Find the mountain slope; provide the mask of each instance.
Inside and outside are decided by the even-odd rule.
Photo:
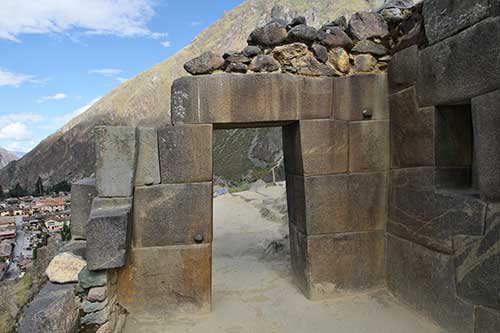
[[[71,121],[61,129],[44,140],[34,149],[19,160],[0,171],[0,184],[8,186],[20,182],[23,186],[32,187],[39,175],[47,184],[53,184],[63,180],[73,180],[93,174],[95,159],[95,150],[92,129],[98,125],[160,126],[170,120],[170,88],[173,81],[180,76],[187,75],[182,66],[185,62],[207,50],[241,50],[246,44],[246,40],[250,32],[256,27],[270,21],[271,17],[290,19],[298,14],[305,15],[311,25],[317,26],[341,15],[357,11],[378,8],[384,0],[247,0],[232,10],[225,13],[223,17],[197,36],[192,43],[168,59],[156,65],[121,85],[99,101],[87,111]],[[249,156],[255,144],[250,144],[236,157],[232,156],[230,160],[236,165],[248,165]],[[267,141],[262,144],[275,150],[280,148],[270,142],[275,135],[259,135]],[[222,160],[227,158],[228,149],[216,149],[215,160]],[[223,175],[227,172],[234,174],[234,170],[216,170],[216,174]],[[248,135],[257,135],[258,131],[247,131]],[[276,151],[271,151],[269,156],[274,156]],[[230,163],[221,163],[227,167]],[[254,140],[243,140],[251,143]]]
[[[11,162],[17,160],[18,158],[15,153],[2,148],[0,148],[0,169],[1,169]]]

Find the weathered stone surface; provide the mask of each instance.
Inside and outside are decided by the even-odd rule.
[[[290,75],[277,73],[275,74],[249,74],[240,76],[232,75],[223,75],[188,77],[182,78],[175,81],[172,88],[172,119],[174,124],[183,123],[210,123],[215,124],[220,128],[246,124],[271,121],[285,121],[296,120],[300,119],[299,108],[299,88],[303,81],[301,78]]]
[[[313,44],[311,48],[313,53],[317,60],[321,62],[321,63],[325,63],[327,62],[329,57],[327,48],[319,44]]]
[[[289,218],[291,223],[295,224],[300,231],[308,235],[316,235],[332,233],[382,230],[386,219],[388,190],[387,189],[388,179],[386,173],[358,173],[354,174],[327,175],[306,177],[287,174],[287,191]]]
[[[497,333],[500,326],[500,312],[490,309],[483,307],[476,307],[475,324],[475,333]]]
[[[500,141],[500,115],[499,111],[500,105],[500,90],[472,99],[472,112],[474,132],[474,146],[477,165],[479,172],[479,186],[482,198],[486,200],[498,202],[500,199]]]
[[[297,230],[290,224],[290,239],[292,258],[292,268],[300,287],[308,298],[315,300],[322,299],[344,292],[365,290],[383,285],[384,269],[384,237],[383,232],[369,232],[311,236],[305,236]]]
[[[303,16],[296,16],[298,17],[294,17],[291,22],[287,27],[290,28],[292,28],[299,25],[306,25],[307,23],[306,18]]]
[[[339,76],[334,69],[329,66],[319,62],[313,54],[309,54],[304,57],[291,60],[292,65],[290,66],[286,65],[282,68],[285,72],[289,72],[305,76],[318,77],[330,77]]]
[[[272,47],[277,46],[284,42],[287,37],[287,32],[286,27],[276,22],[272,22],[262,27],[258,28],[251,33],[248,39],[248,45],[254,45],[268,47]]]
[[[353,14],[349,22],[349,32],[356,40],[361,40],[380,37],[378,38],[386,37],[389,33],[388,27],[380,14],[371,12],[360,12]]]
[[[369,111],[372,115],[372,120],[385,120],[389,119],[389,108],[387,94],[387,76],[384,74],[372,74],[368,75],[356,75],[349,77],[336,79],[334,82],[334,119],[354,121],[364,119],[363,115],[363,111]]]
[[[125,263],[127,258],[127,252],[130,242],[129,221],[132,207],[132,198],[106,199],[96,198],[93,203],[92,210],[89,220],[89,225],[87,235],[87,253],[88,267],[91,271],[116,268],[122,267]]]
[[[251,58],[256,57],[256,56],[261,54],[262,52],[262,50],[257,46],[248,46],[244,48],[242,52],[244,56]]]
[[[328,119],[332,117],[333,111],[333,92],[334,78],[303,78],[299,88],[300,92],[299,99],[301,114],[300,118],[305,120],[310,119]]]
[[[133,246],[137,248],[154,247],[174,245],[192,244],[197,243],[194,238],[201,235],[203,243],[210,243],[212,238],[212,182],[203,183],[170,184],[147,187],[138,187],[135,192],[134,199]]]
[[[226,62],[226,64],[234,63],[249,64],[252,60],[241,52],[237,52],[231,51],[223,54],[223,58]]]
[[[377,64],[377,62],[376,58],[369,54],[359,54],[354,57],[354,65],[357,73],[358,72],[372,72]]]
[[[348,166],[348,127],[346,122],[330,120],[307,120],[298,122],[283,128],[283,142],[285,158],[285,165],[287,173],[298,175],[320,175],[347,172]]]
[[[435,151],[436,165],[440,167],[458,167],[471,166],[473,154],[472,149],[472,123],[470,106],[440,106],[436,108],[435,127],[436,146]]]
[[[90,302],[101,302],[105,300],[107,295],[107,287],[105,286],[101,287],[90,288],[87,298]]]
[[[487,209],[486,220],[487,229],[485,235],[481,237],[470,238],[470,240],[464,240],[468,243],[457,247],[457,259],[455,263],[457,267],[457,289],[458,295],[472,303],[500,310],[500,285],[498,282],[498,267],[500,267],[500,204],[489,204]]]
[[[157,133],[155,128],[143,128],[141,127],[137,129],[138,147],[138,154],[135,178],[135,185],[140,186],[158,184],[160,183],[159,152],[158,151],[158,140]]]
[[[47,283],[42,288],[40,292],[29,305],[19,323],[17,332],[26,333],[38,332],[43,333],[60,333],[75,332],[78,325],[78,311],[73,293],[74,285],[70,284],[62,285]]]
[[[46,274],[49,280],[54,283],[61,283],[59,284],[78,282],[78,274],[86,265],[86,261],[82,258],[78,256],[73,255],[72,253],[65,252],[57,255],[53,258],[46,270]]]
[[[309,45],[315,42],[318,38],[318,32],[315,28],[308,26],[304,24],[300,24],[291,28],[288,34],[287,40],[290,42],[299,42],[309,44]]]
[[[433,166],[435,162],[434,147],[434,130],[435,108],[431,107],[427,108],[418,108],[415,89],[412,87],[390,96],[391,129],[391,164],[392,168],[399,168],[423,166]]]
[[[388,71],[389,89],[391,93],[393,93],[409,87],[416,84],[418,61],[418,47],[415,45],[396,53],[392,58],[389,64]]]
[[[473,332],[473,306],[461,300],[456,296],[455,269],[452,256],[447,255],[432,251],[422,246],[393,236],[389,234],[386,241],[386,265],[387,287],[395,296],[414,308],[426,314],[444,328],[454,332]]]
[[[329,51],[329,58],[328,63],[334,67],[338,70],[343,73],[348,73],[350,69],[350,59],[348,54],[343,48],[339,47],[336,47]]]
[[[473,183],[472,167],[437,167],[435,171],[435,178],[434,182],[436,187],[440,188],[449,189],[465,189],[470,188]]]
[[[358,42],[354,48],[353,47],[352,52],[359,53],[369,53],[373,55],[380,56],[386,55],[388,51],[386,47],[382,45],[369,40],[363,40],[359,42]]]
[[[500,47],[500,34],[496,33],[500,30],[500,17],[487,19],[456,35],[423,50],[419,54],[419,60],[420,64],[417,79],[417,91],[420,106],[447,105],[460,103],[474,97],[496,90],[500,88],[500,52],[490,51]],[[470,66],[470,60],[474,58],[474,67]]]
[[[451,36],[489,16],[489,0],[424,0],[423,13],[425,24],[425,28],[430,44],[432,44]]]
[[[364,121],[360,122],[349,122],[349,172],[380,171],[388,170],[390,166],[390,142],[389,121]]]
[[[328,48],[340,47],[344,48],[351,49],[354,43],[350,37],[345,33],[343,29],[337,26],[333,26],[335,27],[330,27],[326,29],[322,29],[318,34],[318,40],[320,43]]]
[[[226,67],[226,72],[231,73],[238,73],[243,74],[247,73],[248,69],[248,67],[246,64],[240,63],[229,63]]]
[[[403,50],[412,46],[418,46],[418,47],[427,45],[428,42],[427,39],[424,26],[423,18],[419,13],[414,13],[411,18],[406,21],[412,23],[406,29],[402,29],[403,36],[398,39],[397,44],[393,48],[393,52],[397,52]]]
[[[81,324],[84,325],[101,325],[109,321],[110,316],[109,309],[108,307],[105,308],[96,312],[89,313],[85,315],[81,318]]]
[[[283,65],[293,66],[292,60],[304,57],[309,54],[307,45],[303,43],[296,42],[296,43],[289,44],[281,46],[275,48],[272,52],[273,57],[277,60]]]
[[[224,64],[224,59],[219,55],[213,52],[209,51],[204,53],[200,56],[189,61],[184,65],[184,69],[189,73],[193,75],[197,75],[210,74],[217,70],[221,69]]]
[[[107,275],[105,271],[97,271],[99,272],[89,271],[86,266],[78,275],[78,284],[81,288],[86,289],[105,286],[107,282]]]
[[[249,66],[249,70],[259,73],[262,72],[274,72],[279,70],[280,68],[280,63],[271,56],[267,55],[257,55],[252,61],[250,65]]]
[[[80,239],[85,239],[88,219],[90,212],[92,201],[97,195],[96,184],[95,179],[88,178],[72,184],[71,189],[71,196],[72,200],[71,205],[71,230],[73,238]]]
[[[82,305],[82,308],[85,313],[91,313],[96,312],[102,310],[106,307],[107,303],[108,302],[91,302],[87,300],[85,300]]]
[[[96,141],[96,181],[97,191],[100,197],[128,197],[132,195],[136,156],[136,139],[135,128],[131,127],[126,127],[115,126],[111,127],[96,127],[95,131]]]
[[[395,170],[391,171],[391,189],[389,205],[389,219],[387,229],[390,233],[417,243],[434,250],[449,254],[453,253],[452,239],[456,235],[481,235],[484,229],[484,223],[483,219],[486,207],[485,203],[474,197],[461,192],[434,189],[434,168],[430,167]]]
[[[171,183],[203,182],[212,180],[212,143],[213,129],[211,125],[178,125],[174,126],[169,126],[158,129],[158,134],[161,180],[162,184]]]
[[[211,244],[196,245],[138,249],[132,249],[130,264],[119,272],[118,287],[118,302],[132,315],[140,314],[159,315],[182,312],[210,312],[211,296]]]

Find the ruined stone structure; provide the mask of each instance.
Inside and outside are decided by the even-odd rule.
[[[116,303],[129,313],[154,316],[180,312],[210,311],[211,297],[212,186],[212,130],[217,129],[279,126],[283,128],[292,265],[297,284],[310,299],[327,298],[341,292],[357,292],[384,286],[403,302],[422,312],[450,331],[486,333],[500,331],[500,168],[500,19],[497,1],[440,1],[426,0],[423,11],[429,46],[419,49],[415,44],[397,52],[390,63],[388,74],[364,74],[338,78],[308,78],[286,74],[228,74],[188,77],[177,80],[172,87],[172,125],[164,128],[97,127],[97,197],[93,201],[87,228],[89,270],[108,270],[110,289],[116,293]]]

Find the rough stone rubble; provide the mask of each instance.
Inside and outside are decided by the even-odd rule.
[[[221,55],[211,51],[191,60],[184,65],[186,71],[194,75],[202,75],[223,72],[244,74],[251,73],[281,72],[312,77],[337,77],[363,73],[374,73],[386,71],[392,54],[411,45],[426,45],[426,40],[424,31],[421,5],[413,6],[412,0],[389,0],[376,12],[360,12],[353,14],[349,21],[343,15],[317,29],[308,25],[304,16],[295,17],[291,22],[276,19],[252,31],[247,41],[248,46],[240,51],[227,51]]]

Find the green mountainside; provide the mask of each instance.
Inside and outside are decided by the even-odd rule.
[[[19,160],[0,170],[0,183],[8,187],[18,182],[25,187],[32,188],[40,175],[48,186],[64,180],[76,180],[84,176],[92,175],[94,171],[95,155],[93,128],[98,125],[162,126],[170,119],[170,90],[172,82],[177,78],[188,74],[182,69],[185,62],[209,50],[239,50],[246,46],[246,39],[253,29],[270,21],[272,17],[289,20],[297,15],[305,15],[310,25],[318,26],[339,16],[362,10],[372,10],[378,8],[384,1],[380,0],[248,0],[235,8],[227,12],[216,22],[196,37],[193,42],[171,57],[122,84],[100,100],[87,111],[72,120],[62,128],[47,138],[29,153]],[[270,129],[234,130],[216,134],[214,161],[216,174],[231,179],[239,179],[253,168],[262,168],[280,158],[279,153],[281,146],[279,131]]]

